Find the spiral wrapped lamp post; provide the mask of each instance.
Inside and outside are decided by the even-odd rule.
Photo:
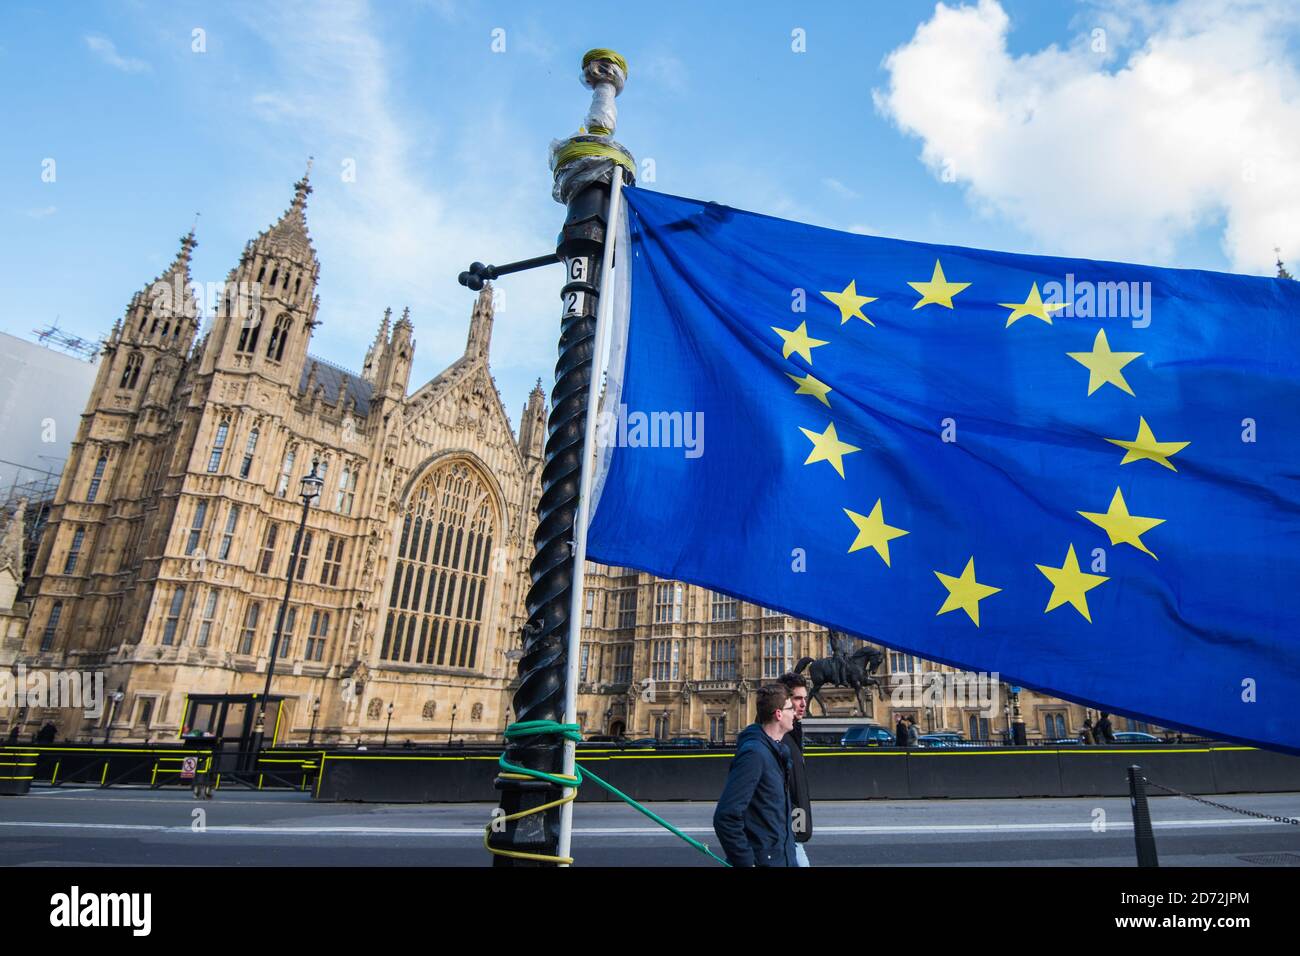
[[[626,61],[611,50],[592,50],[583,57],[582,82],[594,93],[583,133],[552,144],[553,197],[568,209],[555,254],[565,266],[559,346],[534,539],[536,554],[530,565],[531,584],[526,601],[528,616],[513,708],[517,722],[512,729],[543,720],[547,727],[575,719],[578,644],[587,498],[594,419],[593,371],[602,285],[609,269],[612,249],[611,221],[624,177],[630,180],[636,170],[630,153],[612,139],[616,124],[615,97],[622,91],[628,72]],[[487,841],[497,866],[563,865],[568,863],[572,791],[558,782],[521,773],[501,773],[494,782],[501,793],[501,826],[491,826]],[[504,763],[567,780],[574,775],[574,734],[508,732]]]

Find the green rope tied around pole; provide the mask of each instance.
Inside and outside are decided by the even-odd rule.
[[[570,139],[558,148],[554,155],[554,167],[557,171],[564,166],[578,159],[589,157],[601,157],[614,161],[635,175],[636,168],[631,158],[623,150],[599,141],[586,141]]]
[[[629,69],[626,60],[616,52],[608,49],[599,48],[588,51],[583,57],[582,64],[584,68],[591,62],[595,60],[606,60],[618,66],[626,78],[629,74]]]
[[[571,778],[564,775],[556,775],[510,763],[503,753],[498,762],[503,771],[546,781],[562,787],[576,789],[586,779],[590,779],[638,811],[711,858],[725,866],[732,865],[715,854],[704,844],[691,837],[591,771],[575,764],[575,775]],[[507,740],[519,737],[547,734],[560,734],[565,738],[576,742],[582,739],[581,727],[577,724],[569,724],[546,720],[516,722],[508,726],[504,735]],[[560,859],[529,854],[528,858],[560,861]],[[490,823],[485,834],[485,846],[492,827]],[[492,853],[507,852],[487,846]],[[530,812],[536,812],[546,807],[540,807]],[[571,858],[561,862],[572,863]]]

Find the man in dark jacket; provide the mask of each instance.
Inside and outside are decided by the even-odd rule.
[[[813,829],[810,794],[803,751],[803,736],[802,721],[807,711],[809,693],[806,679],[802,675],[793,672],[783,675],[779,680],[789,690],[794,709],[793,729],[782,739],[791,754],[791,779],[793,814],[792,826],[796,843],[795,848],[798,865],[802,867],[811,866],[803,845],[810,840]]]
[[[732,866],[796,866],[795,841],[792,828],[789,780],[791,756],[782,741],[794,726],[794,706],[784,684],[766,684],[758,690],[756,721],[740,733],[726,783],[713,817],[714,829],[728,861]]]
[[[1114,735],[1110,718],[1108,713],[1102,711],[1094,728],[1094,737],[1097,744],[1116,744],[1116,739]]]
[[[895,732],[895,745],[901,747],[908,746],[908,726],[906,722],[905,715],[900,715],[897,720]]]

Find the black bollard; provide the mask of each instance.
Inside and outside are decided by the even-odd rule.
[[[1144,778],[1138,765],[1128,767],[1128,775],[1137,859],[1137,866],[1142,867],[1159,867]]]

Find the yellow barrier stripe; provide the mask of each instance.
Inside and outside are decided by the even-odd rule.
[[[103,786],[106,779],[107,773],[109,766],[108,761],[105,761],[103,772],[101,776],[101,786]]]
[[[0,776],[0,780],[34,780],[34,776]]]
[[[62,762],[56,760],[56,765],[54,769],[53,774],[51,778],[51,786],[55,785],[60,767]]]

